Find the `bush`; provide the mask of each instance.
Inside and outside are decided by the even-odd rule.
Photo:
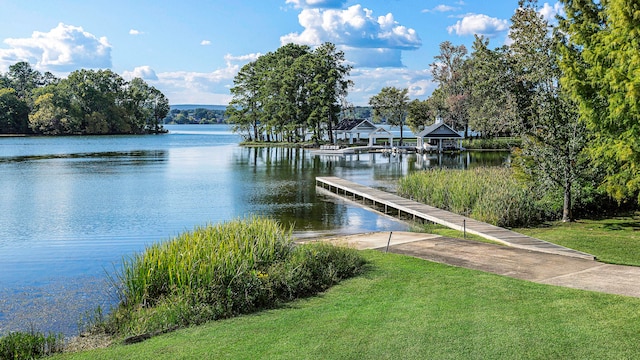
[[[10,359],[14,360],[25,359],[33,359],[58,353],[63,351],[64,347],[64,340],[63,335],[45,334],[32,330],[29,332],[13,332],[0,338],[0,359]]]
[[[181,327],[273,307],[296,298],[312,295],[362,271],[364,262],[356,250],[320,243],[313,243],[294,246],[290,230],[283,229],[277,222],[256,217],[248,219],[197,228],[192,232],[182,234],[170,241],[150,246],[142,253],[125,260],[121,271],[116,278],[121,287],[120,306],[111,316],[106,327],[110,331],[121,334],[139,334]]]
[[[541,221],[541,211],[537,206],[528,189],[517,181],[513,175],[511,169],[502,167],[487,167],[468,170],[436,169],[413,173],[400,180],[398,190],[399,194],[430,205],[449,211],[502,227],[525,226]]]
[[[462,145],[465,149],[474,150],[509,150],[515,147],[519,147],[523,141],[519,138],[507,137],[498,137],[496,138],[470,138],[463,140]]]

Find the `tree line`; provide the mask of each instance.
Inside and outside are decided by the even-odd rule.
[[[326,138],[333,142],[333,129],[346,102],[347,91],[352,82],[347,79],[352,67],[344,63],[344,53],[337,50],[333,44],[326,43],[313,50],[305,45],[288,44],[264,55],[242,67],[234,79],[234,85],[231,89],[232,98],[226,112],[235,131],[242,134],[248,141],[280,141],[299,142],[307,140],[307,133],[311,133],[311,140],[317,143]]]
[[[414,131],[419,131],[439,117],[452,128],[467,133],[471,128],[485,137],[516,136],[522,138],[522,146],[514,151],[513,165],[520,177],[524,178],[541,197],[559,193],[563,200],[563,221],[572,220],[572,209],[576,202],[598,201],[597,193],[606,193],[620,204],[640,201],[640,95],[640,47],[635,39],[640,27],[637,2],[623,0],[599,1],[582,1],[562,0],[567,16],[558,18],[558,25],[553,25],[539,13],[538,0],[520,0],[518,8],[511,19],[510,44],[491,49],[487,38],[477,35],[470,54],[464,45],[457,46],[448,41],[440,43],[440,51],[430,66],[437,88],[427,100],[409,100],[406,89],[386,87],[369,100],[375,115],[385,117],[397,125],[407,125]]]
[[[162,92],[138,78],[128,81],[110,70],[76,70],[61,80],[49,72],[42,73],[34,69],[26,62],[19,62],[9,67],[9,72],[0,75],[0,133],[9,134],[64,135],[127,134],[159,133],[163,131],[162,122],[169,110],[168,100]]]
[[[183,110],[179,109],[171,109],[168,114],[163,120],[163,124],[217,124],[226,122],[225,111],[226,110],[210,109],[198,107],[193,109],[187,109]]]
[[[429,66],[437,87],[427,100],[410,99],[406,88],[386,87],[369,99],[374,121],[383,120],[392,125],[407,126],[417,133],[438,117],[454,129],[469,134],[470,129],[484,137],[515,136],[521,139],[522,147],[515,149],[513,164],[518,176],[528,181],[541,197],[558,196],[563,199],[563,220],[572,220],[572,208],[577,202],[596,201],[604,193],[619,203],[640,202],[640,102],[640,44],[635,40],[640,26],[638,3],[629,0],[585,1],[561,0],[567,15],[553,23],[543,17],[537,0],[519,0],[517,9],[511,19],[510,44],[491,49],[487,37],[476,36],[470,53],[464,45],[457,46],[448,41],[440,43],[440,52]],[[226,112],[235,129],[249,140],[268,140],[305,141],[307,132],[312,133],[312,141],[333,141],[332,130],[340,118],[349,117],[351,106],[345,100],[350,83],[346,78],[351,68],[343,64],[345,56],[330,43],[313,50],[305,46],[289,44],[246,65],[234,79],[233,98]]]

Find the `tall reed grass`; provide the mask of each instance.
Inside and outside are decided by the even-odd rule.
[[[413,173],[403,178],[399,182],[398,191],[401,195],[430,205],[492,224],[505,227],[530,225],[540,221],[540,211],[526,186],[518,182],[510,168],[502,167],[481,167],[469,170],[437,169]]]
[[[258,271],[275,261],[286,258],[292,248],[290,231],[285,230],[274,221],[258,218],[252,218],[245,221],[234,221],[222,224],[195,227],[194,231],[182,233],[172,240],[151,245],[144,252],[125,259],[120,279],[124,287],[120,299],[126,304],[140,304],[144,306],[153,306],[157,300],[177,289],[198,289],[210,287],[213,283],[228,283],[241,272]]]
[[[35,359],[63,352],[65,342],[62,334],[46,334],[33,330],[27,332],[15,332],[9,333],[4,336],[0,337],[0,359],[22,360],[23,359]]]
[[[196,227],[193,231],[183,233],[169,241],[151,245],[142,253],[124,259],[122,269],[115,278],[120,287],[120,307],[111,315],[108,328],[115,333],[128,334],[139,334],[195,324],[211,320],[273,307],[285,301],[313,294],[361,271],[364,262],[356,250],[321,244],[309,244],[294,246],[290,229],[284,229],[277,221],[256,217],[219,224]]]

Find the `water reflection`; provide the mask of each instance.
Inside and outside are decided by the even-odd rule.
[[[42,160],[59,159],[89,159],[93,158],[98,159],[107,159],[111,158],[118,159],[127,159],[150,160],[163,160],[166,156],[166,151],[160,150],[137,150],[135,151],[116,151],[98,152],[82,153],[60,154],[53,154],[31,155],[18,156],[0,157],[0,162],[17,162]]]
[[[502,164],[505,155],[467,153],[426,158],[421,155],[407,154],[391,157],[377,153],[348,155],[343,157],[317,156],[307,150],[295,148],[263,147],[250,148],[237,146],[238,138],[224,127],[189,127],[160,136],[42,138],[0,139],[0,188],[4,189],[0,203],[0,296],[0,332],[14,330],[20,319],[47,319],[42,331],[61,331],[73,335],[81,307],[86,310],[114,300],[94,290],[99,282],[123,257],[144,249],[145,245],[165,239],[208,222],[216,223],[250,215],[263,215],[293,226],[297,237],[324,234],[407,230],[406,224],[337,198],[317,192],[314,178],[318,176],[337,176],[369,186],[393,192],[398,178],[412,172],[434,167],[470,167]],[[80,297],[81,306],[41,315],[32,306],[45,307],[39,302],[31,299],[44,299],[58,308],[70,297]]]
[[[243,179],[233,186],[235,195],[241,197],[244,203],[253,204],[254,212],[275,218],[284,223],[294,225],[295,230],[312,230],[316,231],[342,228],[363,229],[359,224],[367,221],[353,214],[347,217],[345,205],[337,205],[323,197],[319,199],[315,186],[315,178],[319,176],[337,176],[356,182],[388,191],[395,191],[397,180],[411,172],[437,167],[442,168],[466,168],[478,166],[500,166],[509,158],[507,153],[485,153],[403,154],[395,156],[386,156],[381,153],[367,153],[338,156],[315,155],[306,150],[295,148],[262,147],[241,148],[234,152],[233,162],[235,167],[245,174]],[[375,229],[376,225],[369,225],[365,229]]]

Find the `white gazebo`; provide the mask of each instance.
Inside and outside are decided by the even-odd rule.
[[[387,138],[388,140],[388,146],[392,146],[394,138],[392,133],[384,128],[379,127],[371,133],[369,135],[369,139],[368,146],[372,147],[373,146],[375,145],[375,140],[378,138]]]
[[[461,141],[464,137],[442,121],[441,117],[437,117],[435,123],[427,127],[415,136],[417,136],[417,150],[421,152],[426,151],[436,151],[440,152],[449,149],[458,150],[462,149]]]
[[[346,119],[339,122],[334,129],[336,135],[335,138],[338,139],[341,134],[345,141],[348,137],[349,141],[349,144],[353,144],[354,138],[359,139],[362,137],[368,136],[370,145],[371,143],[371,135],[376,132],[378,128],[374,124],[369,121],[365,119]]]

